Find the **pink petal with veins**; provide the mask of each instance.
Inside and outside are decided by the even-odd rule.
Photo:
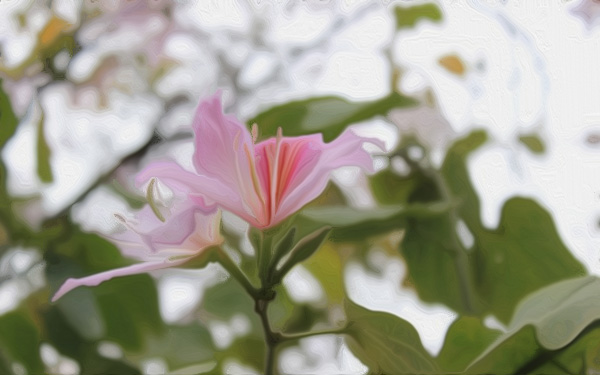
[[[367,142],[374,143],[384,149],[383,144],[377,140],[359,137],[349,130],[332,142],[324,144],[321,133],[297,137],[283,137],[280,130],[277,136],[254,145],[255,133],[251,134],[246,127],[232,116],[223,114],[220,92],[200,103],[194,119],[195,151],[193,158],[196,173],[185,171],[181,167],[167,163],[153,163],[140,174],[136,181],[145,182],[154,176],[177,190],[182,188],[196,205],[209,209],[216,205],[236,214],[257,228],[267,228],[276,225],[322,193],[330,177],[330,172],[342,166],[357,166],[369,172],[373,171],[372,157],[361,147]]]
[[[157,218],[150,206],[146,206],[137,212],[134,219],[128,219],[120,215],[115,215],[117,220],[126,227],[127,231],[107,237],[114,242],[125,256],[143,261],[141,263],[103,272],[79,279],[68,279],[60,288],[52,299],[53,302],[71,290],[79,286],[95,286],[106,280],[116,277],[137,274],[159,269],[178,266],[200,253],[210,246],[220,244],[223,240],[220,234],[220,211],[208,215],[204,214],[199,208],[187,200],[177,200],[169,209],[164,222]]]
[[[227,209],[258,226],[264,225],[265,218],[264,205],[266,195],[258,182],[254,158],[254,146],[251,135],[243,124],[238,121],[234,116],[223,114],[220,93],[199,104],[193,124],[195,136],[195,150],[193,161],[198,175],[206,176],[217,180],[236,193],[237,197],[235,204],[227,204],[227,200],[216,197],[200,189],[200,192],[224,207],[228,205]]]

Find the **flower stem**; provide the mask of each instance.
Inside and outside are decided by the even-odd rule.
[[[264,371],[265,375],[271,375],[274,373],[275,355],[275,350],[277,345],[281,340],[281,334],[272,331],[269,321],[267,312],[268,304],[273,299],[257,299],[255,302],[255,310],[260,317],[264,332],[266,345],[265,366]]]
[[[217,251],[217,255],[218,259],[221,264],[230,274],[233,278],[237,280],[240,284],[247,292],[251,297],[255,299],[259,298],[260,292],[257,288],[255,288],[244,274],[223,249],[219,247]]]

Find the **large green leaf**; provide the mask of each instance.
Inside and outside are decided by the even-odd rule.
[[[345,309],[347,318],[350,324],[346,331],[349,338],[347,342],[353,353],[370,369],[370,373],[384,374],[415,374],[440,373],[434,360],[425,350],[422,345],[418,334],[414,327],[404,320],[394,315],[388,313],[372,311],[359,306],[347,300]]]
[[[469,317],[463,316],[456,320],[449,328],[445,338],[444,344],[437,358],[438,363],[443,372],[453,373],[457,373],[463,370],[479,355],[501,334],[500,331],[495,330],[485,327],[482,320],[476,317]]]
[[[395,204],[408,204],[447,201],[451,208],[446,214],[428,217],[408,217],[406,221],[406,234],[400,249],[409,269],[408,283],[412,284],[422,299],[429,302],[442,302],[456,311],[468,315],[484,316],[491,313],[504,322],[508,322],[517,303],[526,295],[542,287],[561,280],[582,275],[585,270],[565,246],[559,236],[549,213],[533,200],[522,198],[513,198],[507,201],[502,210],[500,223],[496,229],[487,229],[481,222],[479,200],[470,180],[466,165],[466,157],[487,140],[484,132],[474,132],[453,145],[448,151],[441,170],[423,170],[416,163],[410,176],[396,177],[389,171],[384,172],[387,188],[373,191],[382,203],[389,204],[395,199],[406,199]],[[457,228],[461,224],[473,236],[473,244],[469,247],[462,242]],[[381,182],[383,178],[376,176],[373,185]],[[395,188],[399,190],[399,194],[394,193]]]
[[[593,276],[588,276],[559,282],[544,288],[528,296],[518,306],[506,332],[499,337],[477,358],[469,365],[468,372],[477,373],[487,373],[506,372],[509,366],[531,370],[536,368],[531,364],[540,364],[559,354],[558,350],[568,345],[575,339],[592,323],[600,320],[600,279]]]
[[[587,327],[577,339],[566,347],[559,350],[546,352],[532,361],[528,362],[529,367],[524,369],[529,371],[530,374],[538,374],[543,373],[548,374],[552,373],[561,374],[587,374],[600,372],[600,324],[597,322]]]
[[[247,122],[251,124],[257,123],[262,137],[275,136],[279,127],[281,127],[285,136],[296,136],[319,132],[323,134],[324,141],[328,142],[336,138],[348,125],[367,120],[378,115],[385,115],[392,109],[413,106],[417,104],[416,100],[394,92],[386,97],[374,101],[358,102],[353,102],[334,96],[321,97],[287,103],[282,105],[276,106],[260,114]]]

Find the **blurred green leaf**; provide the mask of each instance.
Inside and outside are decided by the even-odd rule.
[[[442,19],[442,12],[436,4],[430,3],[426,4],[405,7],[399,6],[395,7],[396,27],[398,30],[406,28],[413,28],[420,20],[427,19],[433,22],[440,22]]]
[[[150,276],[143,274],[116,278],[103,283],[94,288],[100,308],[106,324],[106,337],[118,343],[128,350],[141,350],[145,332],[159,333],[164,329],[164,324],[160,316],[158,304],[158,297],[154,282]]]
[[[107,358],[98,354],[98,343],[94,340],[87,340],[71,327],[60,310],[55,305],[41,313],[45,328],[44,335],[44,340],[54,346],[60,353],[69,357],[75,360],[79,363],[81,370],[81,374],[115,374],[124,375],[141,374],[141,372],[130,364],[118,359]]]
[[[36,374],[44,372],[44,365],[41,359],[39,346],[40,344],[40,336],[38,330],[31,319],[23,311],[13,311],[0,316],[0,346],[7,355],[14,361],[18,362],[26,368],[28,372]]]
[[[506,374],[519,373],[525,373],[521,370],[524,365],[533,360],[542,353],[535,337],[535,329],[531,326],[526,326],[512,335],[505,337],[496,344],[492,344],[494,349],[478,359],[462,372],[469,374],[481,374],[485,373],[492,374],[501,373]]]
[[[42,182],[49,183],[53,181],[53,176],[50,161],[51,151],[46,141],[44,131],[44,117],[43,112],[38,123],[37,132],[37,172],[39,177]]]
[[[530,134],[526,135],[519,135],[519,141],[529,149],[532,153],[537,154],[543,154],[545,151],[545,146],[542,140],[538,135],[534,134]]]
[[[83,338],[89,340],[100,339],[105,333],[105,327],[104,320],[99,310],[99,307],[93,292],[90,288],[79,288],[72,291],[57,301],[57,306],[65,318],[68,324]]]
[[[318,321],[327,322],[326,317],[327,311],[322,309],[318,309],[310,304],[294,302],[291,298],[285,287],[280,283],[276,288],[276,298],[270,304],[268,314],[273,330],[285,333],[297,333],[309,331]]]
[[[600,321],[600,280],[593,275],[559,282],[544,288],[526,297],[518,306],[506,332],[501,335],[481,354],[468,366],[467,373],[481,373],[516,372],[521,373],[538,372],[540,366],[547,366],[546,369],[559,366],[580,367],[586,365],[588,356],[597,358],[600,347],[596,345],[586,346],[591,343],[589,334],[594,334],[590,337],[598,337],[597,329],[582,334],[591,323]],[[583,353],[584,356],[573,357],[573,353]],[[563,349],[568,346],[572,348]]]
[[[206,290],[202,301],[201,306],[209,315],[222,320],[228,320],[237,314],[243,314],[254,320],[256,329],[260,332],[260,323],[254,311],[254,301],[239,284],[235,279],[230,277],[225,281],[211,287]]]
[[[265,344],[262,336],[251,335],[236,339],[226,350],[216,352],[215,357],[219,363],[219,371],[214,372],[223,374],[228,373],[228,369],[224,366],[227,359],[234,359],[244,365],[252,367],[259,373],[264,370],[265,348]]]
[[[200,364],[207,364],[214,359],[216,353],[214,347],[211,336],[207,328],[203,325],[196,323],[182,325],[170,325],[158,335],[153,334],[149,335],[145,343],[144,350],[134,355],[129,355],[130,358],[140,360],[147,358],[164,358],[167,363],[170,373],[174,370]]]
[[[331,231],[331,227],[326,227],[321,228],[299,240],[290,252],[288,257],[283,258],[281,267],[277,271],[276,280],[279,280],[286,275],[288,271],[296,265],[307,259],[317,251],[323,243]]]
[[[6,185],[7,179],[7,173],[5,165],[0,158],[0,223],[4,230],[3,245],[11,240],[13,236],[15,220],[12,210],[12,202],[8,194]],[[7,142],[14,134],[17,128],[19,122],[12,109],[10,100],[8,96],[4,91],[2,87],[2,80],[0,77],[0,150],[2,150]],[[0,255],[2,251],[0,248]]]
[[[370,373],[383,374],[426,374],[439,373],[439,370],[433,358],[426,352],[421,343],[419,335],[412,325],[397,316],[387,313],[368,310],[347,300],[345,308],[346,315],[350,325],[346,331],[350,338],[346,342],[356,357],[369,367]]]
[[[1,374],[12,375],[14,374],[10,366],[10,363],[1,350],[0,352],[0,372]]]
[[[555,352],[549,352],[550,355],[541,358],[544,363],[534,369],[529,373],[533,374],[546,373],[556,373],[587,374],[600,372],[600,330],[598,322],[587,327],[577,340],[565,348]],[[532,367],[538,364],[535,362]]]
[[[19,122],[12,109],[9,97],[2,88],[2,80],[0,77],[0,149],[3,148],[6,143],[12,136],[15,132]]]
[[[409,107],[417,104],[416,100],[394,92],[387,96],[377,100],[365,102],[353,102],[337,97],[330,96],[307,99],[288,103],[274,107],[260,114],[248,121],[248,125],[258,124],[261,137],[275,136],[279,127],[281,127],[285,136],[296,136],[320,132],[326,142],[335,139],[348,125],[367,120],[378,115],[385,115],[390,109]]]
[[[416,203],[408,205],[390,205],[363,210],[345,206],[313,207],[304,209],[300,214],[302,219],[307,219],[310,223],[300,220],[298,225],[309,227],[321,227],[325,225],[332,227],[331,239],[335,241],[356,241],[363,240],[372,236],[379,235],[404,227],[406,217],[434,217],[442,215],[451,208],[448,204],[441,202],[433,202],[426,204]]]
[[[303,263],[303,264],[320,283],[327,297],[329,305],[341,305],[345,297],[345,290],[343,278],[343,261],[340,253],[332,242],[326,242],[321,249]]]
[[[145,335],[149,333],[159,334],[165,327],[160,315],[157,291],[153,279],[146,274],[114,278],[94,287],[82,287],[69,293],[81,298],[65,296],[66,302],[59,301],[60,308],[69,310],[65,316],[71,326],[89,330],[87,334],[80,334],[84,337],[97,338],[96,331],[105,332],[105,337],[117,343],[127,350],[132,351],[142,350]],[[69,236],[62,243],[49,247],[45,254],[47,262],[47,277],[52,290],[56,290],[67,277],[81,277],[131,264],[121,256],[115,245],[105,239],[94,234],[81,232],[77,227],[71,227]],[[75,312],[81,313],[82,308],[86,312],[87,318],[76,318]],[[99,319],[103,320],[97,324],[86,324],[86,319]],[[93,292],[93,298],[88,294]]]
[[[462,371],[496,339],[502,332],[485,327],[480,318],[463,316],[456,320],[450,327],[446,335],[442,349],[437,358],[438,363],[443,372],[452,373],[458,373]]]
[[[600,279],[593,276],[587,276],[553,284],[530,295],[519,304],[505,334],[502,335],[477,358],[468,369],[477,372],[488,372],[492,369],[501,367],[498,358],[507,359],[514,349],[503,344],[526,328],[531,326],[535,328],[536,345],[547,350],[557,350],[567,345],[577,337],[585,328],[593,322],[600,319]]]
[[[387,178],[387,189],[374,192],[378,200],[388,204],[393,197],[407,199],[407,204],[447,201],[452,207],[446,214],[428,217],[408,217],[406,221],[406,234],[401,246],[401,252],[408,266],[409,274],[407,282],[415,288],[422,299],[428,302],[442,302],[461,314],[481,316],[491,313],[504,322],[509,321],[515,306],[524,296],[542,287],[564,279],[582,275],[586,271],[564,245],[557,232],[551,216],[533,200],[522,198],[513,198],[507,201],[503,207],[499,224],[496,229],[487,229],[481,222],[479,200],[470,180],[466,165],[468,155],[486,141],[485,133],[477,131],[455,143],[448,151],[441,170],[425,170],[416,165],[410,177]],[[465,244],[459,234],[459,226],[471,234],[473,244]],[[397,196],[392,191],[397,187],[404,191]],[[412,186],[407,192],[404,182]]]

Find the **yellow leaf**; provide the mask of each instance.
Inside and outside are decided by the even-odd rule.
[[[439,64],[450,72],[459,76],[462,76],[465,72],[465,66],[460,58],[454,54],[446,55],[442,57],[438,60]]]

